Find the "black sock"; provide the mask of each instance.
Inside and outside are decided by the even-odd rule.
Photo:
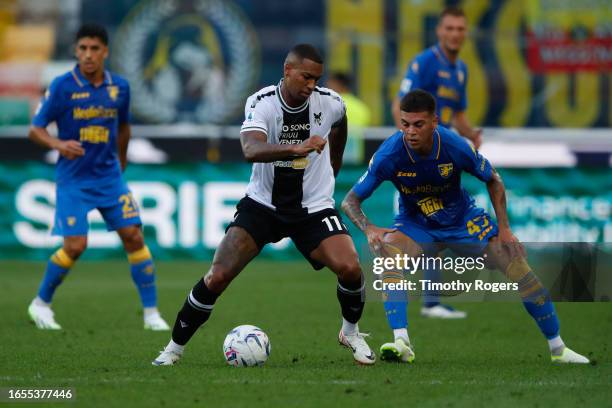
[[[211,292],[206,286],[203,279],[200,279],[192,289],[182,308],[178,313],[172,332],[172,340],[179,345],[185,345],[201,325],[205,323],[209,318],[218,295]]]
[[[350,323],[357,323],[361,316],[364,308],[365,300],[365,284],[363,284],[363,276],[361,281],[353,282],[347,282],[347,283],[338,281],[337,292],[337,297],[340,303],[343,317]]]

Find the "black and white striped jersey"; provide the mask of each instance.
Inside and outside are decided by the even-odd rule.
[[[280,213],[310,214],[328,208],[334,208],[333,196],[335,181],[330,160],[329,142],[320,155],[312,151],[307,157],[294,159],[290,158],[269,163],[254,163],[250,180],[247,189],[247,195],[256,201]],[[293,108],[286,104],[280,93],[281,80],[278,85],[265,87],[248,98],[245,107],[245,118],[240,132],[253,131],[261,131],[267,135],[267,142],[273,144],[298,144],[313,135],[317,135],[327,140],[332,127],[345,116],[346,110],[343,100],[337,93],[327,88],[317,87],[302,106]]]

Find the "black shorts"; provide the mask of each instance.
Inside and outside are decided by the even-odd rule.
[[[333,235],[344,234],[350,235],[339,213],[333,208],[326,209],[310,214],[280,214],[247,196],[239,201],[234,219],[228,226],[226,230],[234,226],[242,227],[252,236],[260,250],[267,244],[277,242],[286,237],[291,238],[297,248],[316,270],[322,269],[324,265],[310,258],[310,254],[325,239]]]

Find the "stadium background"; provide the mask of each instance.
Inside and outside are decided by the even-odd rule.
[[[473,0],[460,3],[437,1],[229,1],[209,0],[177,1],[24,1],[8,0],[0,8],[0,144],[0,257],[44,260],[59,241],[48,235],[53,210],[52,156],[33,145],[26,138],[30,115],[52,77],[71,68],[73,34],[82,21],[96,21],[109,27],[111,37],[109,67],[131,80],[134,134],[127,177],[142,205],[147,241],[158,259],[194,258],[209,259],[248,180],[250,166],[242,161],[238,137],[245,97],[260,87],[279,81],[284,56],[292,43],[311,42],[324,50],[327,71],[348,72],[354,77],[354,93],[369,105],[373,125],[365,130],[365,155],[350,159],[339,177],[336,195],[340,200],[364,169],[365,164],[382,139],[392,133],[390,105],[410,57],[435,41],[436,15],[444,4],[461,4],[469,19],[470,33],[461,55],[470,69],[467,113],[472,122],[486,129],[482,152],[500,169],[509,190],[509,210],[513,226],[522,241],[612,241],[611,205],[612,177],[610,153],[612,149],[611,12],[604,2],[494,1]],[[98,215],[93,213],[90,247],[102,249],[85,253],[88,259],[122,256],[117,237],[105,232]],[[390,186],[386,186],[367,204],[374,220],[383,223],[394,206]],[[265,251],[265,256],[276,259],[296,258],[299,254],[287,241]],[[481,204],[488,205],[485,187],[468,176],[466,182]],[[366,250],[360,234],[355,234],[360,248]]]

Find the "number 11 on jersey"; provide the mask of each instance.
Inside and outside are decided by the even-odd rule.
[[[323,219],[322,220],[326,225],[328,227],[329,231],[334,231],[334,227],[339,231],[343,230],[342,225],[340,221],[337,216],[333,215],[335,216],[330,216]],[[331,223],[333,219],[335,226]]]

